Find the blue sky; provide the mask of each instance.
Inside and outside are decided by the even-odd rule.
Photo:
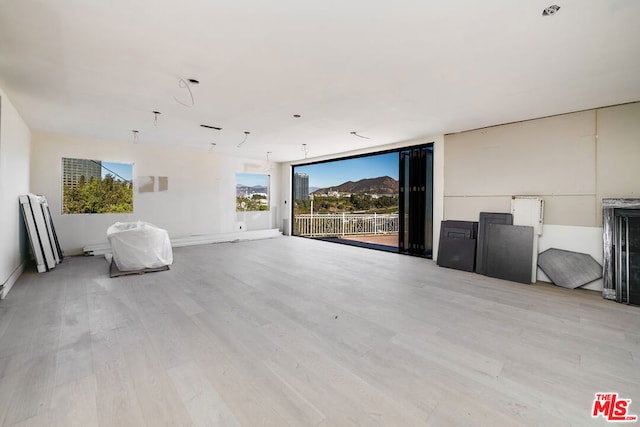
[[[257,186],[259,185],[264,186],[268,186],[269,176],[264,174],[239,173],[236,173],[236,184],[247,186]]]
[[[102,176],[103,178],[110,173],[115,176],[115,179],[120,180],[124,179],[130,181],[132,180],[133,164],[118,163],[102,161]],[[110,170],[114,172],[110,172]]]
[[[336,186],[348,181],[357,181],[366,178],[374,178],[384,176],[390,176],[398,181],[399,165],[399,155],[397,152],[337,161],[303,166],[294,166],[294,173],[302,172],[309,175],[309,186],[322,188]]]

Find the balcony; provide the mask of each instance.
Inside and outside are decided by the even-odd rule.
[[[399,214],[361,214],[339,213],[337,214],[298,214],[294,216],[294,235],[308,237],[333,237],[389,246],[397,246],[397,238],[399,227]]]

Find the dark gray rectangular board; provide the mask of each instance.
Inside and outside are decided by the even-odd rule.
[[[509,213],[500,213],[480,212],[477,239],[476,263],[475,272],[481,274],[486,275],[486,250],[488,242],[487,238],[488,224],[500,224],[513,225],[513,216]]]
[[[488,242],[486,249],[486,275],[491,277],[529,284],[531,283],[531,270],[533,259],[533,249],[534,229],[530,226],[519,226],[490,223],[488,227],[486,235]]]
[[[476,245],[476,240],[472,239],[452,238],[447,237],[440,239],[438,252],[437,265],[448,268],[471,272],[475,271],[474,270]]]
[[[440,237],[438,251],[437,265],[443,267],[472,272],[474,271],[475,263],[476,241],[478,222],[466,221],[446,220],[441,223]]]

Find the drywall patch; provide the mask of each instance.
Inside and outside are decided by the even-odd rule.
[[[154,191],[155,181],[155,177],[153,176],[139,176],[137,177],[138,187],[138,192],[141,193],[152,192]]]
[[[158,179],[158,191],[162,192],[163,191],[168,191],[168,177],[164,176],[159,176]]]

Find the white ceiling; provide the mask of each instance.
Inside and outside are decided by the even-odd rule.
[[[524,0],[402,0],[398,1],[354,0],[235,0],[122,0],[100,1],[74,0],[0,0],[0,84],[33,131],[46,131],[133,143],[132,128],[140,131],[138,144],[182,146],[207,151],[213,141],[217,152],[264,159],[269,150],[271,160],[286,161],[304,158],[301,144],[306,143],[311,157],[533,118],[640,100],[640,0],[554,0],[561,8],[555,15],[543,17],[542,12],[552,1]],[[180,78],[196,78],[202,83],[190,86],[194,100],[193,108],[176,102],[191,103],[187,89],[179,87]],[[202,123],[224,128],[220,131],[201,128]],[[162,112],[155,127],[153,109]],[[240,148],[246,130],[252,133]],[[371,139],[357,138],[352,130]]]

